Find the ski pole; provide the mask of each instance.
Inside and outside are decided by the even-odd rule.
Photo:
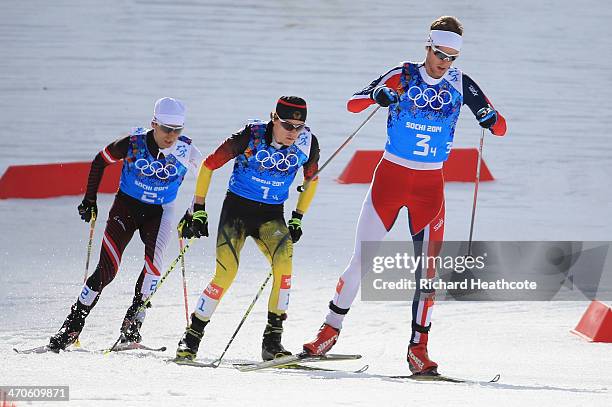
[[[87,280],[88,276],[88,272],[91,254],[94,234],[95,225],[97,216],[95,212],[92,209],[92,213],[90,221],[89,237],[88,242],[84,277],[83,282],[85,284]],[[80,347],[81,345],[78,336],[74,344],[75,347]]]
[[[479,184],[481,168],[482,157],[483,147],[485,134],[485,130],[483,127],[481,134],[478,155],[474,193],[472,212],[471,217],[471,221],[469,237],[468,246],[468,256],[471,256],[472,242],[474,225],[477,199]]]
[[[191,238],[180,252],[178,256],[172,262],[168,269],[161,278],[156,287],[153,291],[150,296],[146,298],[142,305],[137,309],[133,317],[129,319],[130,325],[139,313],[143,311],[147,306],[150,303],[151,299],[158,290],[172,270],[175,268],[178,263],[184,256],[187,250],[192,242],[195,238]],[[119,337],[112,346],[112,347],[104,351],[105,356],[106,355],[113,351],[122,338],[121,333]]]
[[[83,282],[86,283],[88,276],[88,272],[90,259],[92,248],[93,239],[96,220],[97,217],[95,212],[92,211],[92,215],[90,223],[89,238],[87,248],[87,254],[86,259],[85,272]]]
[[[298,192],[303,192],[307,188],[311,181],[317,177],[323,170],[339,153],[352,139],[360,130],[375,114],[379,110],[381,106],[379,104],[367,117],[357,128],[352,134],[350,134],[340,146],[325,162],[315,173],[311,178],[302,185],[298,186],[297,189]]]
[[[274,272],[271,270],[263,283],[260,287],[255,297],[250,305],[246,311],[242,319],[238,325],[235,331],[231,337],[224,350],[220,356],[209,365],[214,368],[218,368],[224,356],[244,323],[264,289]]]
[[[184,303],[186,322],[187,326],[189,326],[188,302],[187,293],[186,276],[185,261],[184,256],[181,259],[181,267],[182,275],[183,291]],[[182,252],[184,248],[184,241],[181,235],[181,230],[178,231],[179,244],[180,252]]]

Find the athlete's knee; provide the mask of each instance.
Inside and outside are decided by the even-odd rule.
[[[92,275],[86,280],[86,285],[91,289],[97,292],[100,292],[103,288],[101,283],[99,270],[97,268]]]
[[[272,259],[271,265],[275,278],[281,275],[288,274],[290,275],[292,272],[292,256],[289,255],[289,253],[277,253]]]
[[[361,276],[361,257],[360,253],[355,252],[353,255],[348,265],[341,276],[341,280],[351,285],[355,282],[359,283]]]
[[[431,288],[428,288],[424,289],[419,289],[415,290],[414,298],[413,299],[414,302],[418,302],[428,300],[433,303],[435,299],[435,295],[436,293],[435,289]]]
[[[232,263],[226,265],[217,260],[217,266],[215,274],[212,281],[218,286],[222,287],[225,289],[229,288],[233,282],[237,274],[238,268],[238,264]]]
[[[97,292],[101,292],[106,286],[112,282],[118,272],[115,268],[105,267],[103,265],[99,264],[92,275],[87,279],[86,283],[88,287]]]

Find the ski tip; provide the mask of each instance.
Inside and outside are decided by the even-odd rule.
[[[252,370],[256,370],[257,364],[247,365],[238,365],[234,364],[233,367],[237,370],[241,372],[247,372]]]
[[[29,349],[21,349],[13,348],[14,351],[18,354],[39,354],[49,352],[59,353],[59,350],[54,350],[50,349],[47,345],[42,345],[44,346],[41,346]]]
[[[214,364],[214,362],[209,363],[197,362],[197,361],[184,358],[176,358],[172,359],[168,359],[167,362],[169,363],[173,363],[180,366],[188,366],[204,368],[215,368],[219,366]]]
[[[168,349],[167,348],[166,346],[163,346],[159,348],[159,351],[164,352]]]
[[[361,368],[355,371],[354,373],[362,373],[368,370],[369,366],[369,365],[365,364],[367,365],[365,365]]]
[[[326,354],[321,356],[321,358],[328,359],[333,360],[331,359],[344,360],[354,360],[361,359],[363,355],[359,354]],[[308,356],[310,355],[305,355]]]
[[[493,378],[493,379],[490,380],[489,383],[497,383],[500,379],[500,374],[496,374]]]

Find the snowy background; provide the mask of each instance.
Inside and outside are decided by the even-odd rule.
[[[347,113],[344,106],[351,94],[402,60],[420,61],[424,56],[423,44],[430,21],[443,14],[457,15],[465,25],[464,46],[456,65],[474,78],[509,121],[506,138],[486,137],[484,157],[497,182],[481,184],[475,235],[476,240],[611,240],[612,115],[606,107],[612,87],[610,42],[612,9],[601,1],[449,1],[427,2],[315,1],[298,3],[286,1],[131,1],[3,0],[0,16],[0,122],[2,126],[0,174],[8,165],[91,160],[97,151],[132,127],[149,124],[154,100],[165,95],[183,99],[188,106],[187,133],[206,154],[250,118],[266,118],[280,94],[300,94],[309,104],[308,122],[319,139],[324,160],[366,116]],[[167,365],[185,325],[179,270],[174,272],[154,300],[142,332],[148,345],[168,345],[166,354],[116,354],[15,355],[10,348],[41,345],[58,329],[81,288],[88,228],[75,213],[80,196],[53,199],[0,201],[0,385],[70,385],[71,405],[262,405],[274,402],[296,405],[408,405],[425,401],[435,405],[505,405],[604,406],[612,404],[612,348],[605,344],[590,344],[570,334],[588,303],[437,303],[434,314],[429,353],[445,374],[485,379],[501,372],[502,382],[485,386],[401,382],[376,375],[409,373],[404,358],[410,332],[410,303],[355,303],[334,352],[363,353],[364,360],[337,365],[351,369],[369,363],[368,375],[274,371],[241,374],[225,364],[216,371]],[[294,352],[318,330],[338,277],[352,253],[354,226],[368,185],[339,185],[334,181],[355,149],[381,149],[384,144],[385,115],[380,112],[322,175],[318,194],[304,220],[305,234],[296,247],[290,314],[283,343]],[[252,241],[243,250],[240,272],[206,332],[198,359],[205,361],[218,357],[269,269]],[[121,270],[88,319],[82,335],[83,346],[96,350],[113,344],[142,264],[142,245],[136,236],[124,254]],[[450,240],[467,239],[473,190],[471,184],[450,184],[446,186],[447,210],[446,237]],[[190,309],[214,271],[214,235],[197,241],[187,257]],[[267,301],[262,297],[227,355],[227,361],[258,360]],[[214,232],[229,173],[229,165],[215,173],[206,204]],[[480,131],[467,108],[456,129],[456,147],[476,147]],[[92,263],[97,261],[100,238],[113,195],[99,195],[100,216]],[[185,209],[192,197],[195,178],[187,178],[176,205]],[[407,240],[407,222],[403,211],[389,239]],[[295,192],[286,209],[294,206]]]

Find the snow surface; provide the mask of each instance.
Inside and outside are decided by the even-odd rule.
[[[476,80],[508,120],[508,137],[485,139],[485,160],[498,181],[481,185],[475,236],[478,240],[609,240],[612,232],[610,112],[606,107],[612,87],[610,42],[612,9],[601,1],[466,1],[409,2],[371,1],[131,1],[3,0],[0,16],[0,119],[3,145],[0,151],[0,171],[13,164],[90,160],[99,149],[131,127],[148,124],[154,99],[166,95],[182,98],[188,106],[188,133],[206,154],[250,117],[266,118],[279,94],[301,94],[309,103],[309,123],[319,139],[325,159],[366,116],[346,113],[346,98],[401,60],[421,60],[427,25],[440,14],[457,15],[465,25],[465,46],[457,64]],[[185,325],[180,272],[175,271],[155,298],[142,332],[147,344],[169,346],[165,354],[82,354],[15,355],[10,348],[40,346],[58,329],[80,290],[88,231],[75,212],[80,196],[53,199],[0,201],[0,385],[70,385],[71,401],[46,405],[102,406],[237,405],[452,405],[612,406],[612,350],[609,344],[589,344],[570,333],[589,302],[473,303],[439,302],[435,308],[429,352],[446,374],[483,379],[502,373],[501,383],[489,385],[415,383],[386,379],[381,374],[407,374],[405,352],[410,333],[410,303],[355,302],[334,352],[363,353],[363,360],[335,364],[350,369],[370,364],[367,374],[268,371],[243,374],[226,365],[214,370],[167,365]],[[339,185],[333,181],[355,149],[381,149],[384,142],[384,115],[379,113],[322,175],[319,192],[304,221],[305,235],[296,247],[290,314],[284,336],[285,346],[296,351],[313,336],[321,322],[338,277],[351,255],[356,220],[367,185]],[[208,362],[219,355],[268,271],[265,261],[251,241],[244,248],[239,274],[206,332],[198,359]],[[136,237],[124,254],[122,268],[89,317],[81,339],[85,348],[100,349],[113,344],[142,262],[142,246]],[[446,238],[457,241],[467,237],[473,190],[470,184],[448,184]],[[197,242],[187,256],[190,307],[213,274],[215,233]],[[227,354],[227,362],[258,359],[267,301],[261,298]],[[216,172],[207,203],[212,231],[216,226],[230,166]],[[480,132],[467,108],[458,125],[456,146],[475,146]],[[97,260],[102,229],[113,196],[99,196],[100,217],[92,263]],[[185,209],[194,190],[194,177],[189,177],[176,204]],[[405,214],[388,237],[395,240],[407,239]]]

